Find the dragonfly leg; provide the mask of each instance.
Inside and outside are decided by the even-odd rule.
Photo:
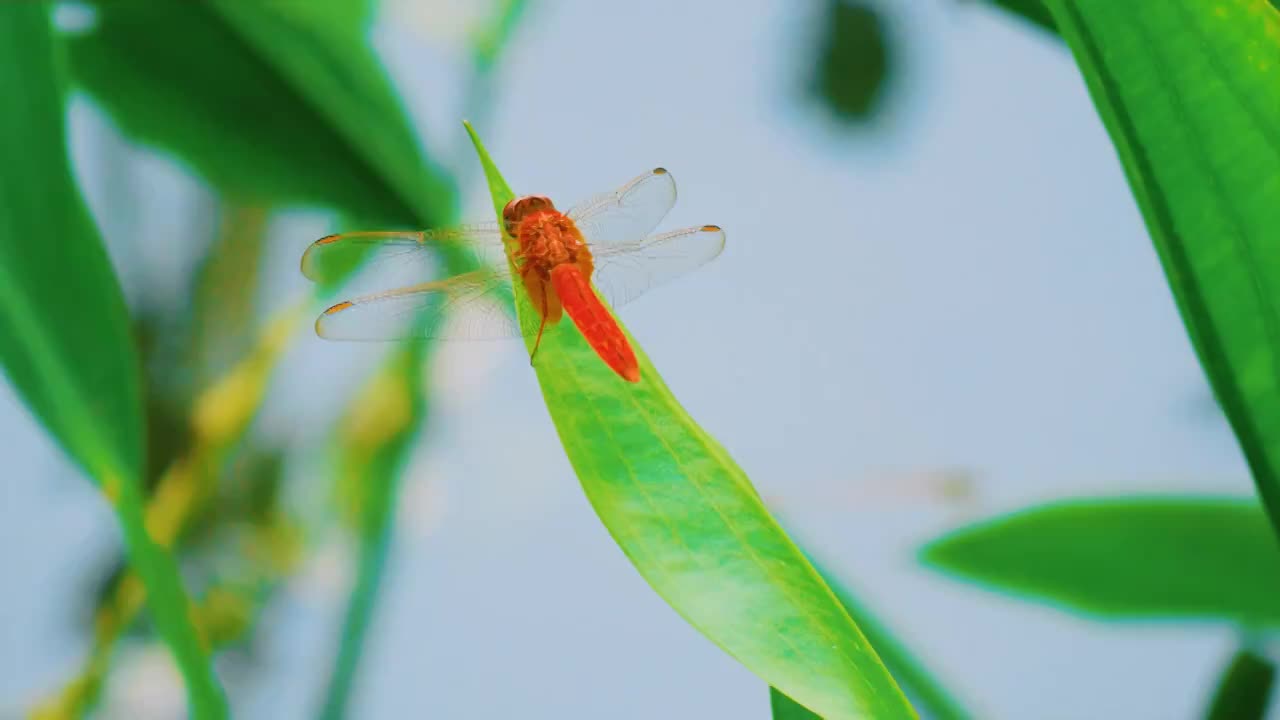
[[[534,358],[540,345],[547,320],[548,315],[547,292],[545,282],[542,285],[542,294],[541,320],[534,348],[531,352],[530,357],[530,365],[533,366],[534,362]]]

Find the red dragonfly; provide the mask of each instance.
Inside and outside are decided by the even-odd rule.
[[[610,193],[602,194],[561,213],[547,196],[531,195],[514,199],[504,208],[502,221],[415,232],[386,231],[337,233],[314,242],[302,257],[302,273],[318,283],[336,280],[357,260],[379,280],[423,259],[445,257],[440,251],[463,251],[484,262],[482,269],[357,297],[332,305],[315,321],[318,336],[337,340],[390,340],[414,337],[484,339],[536,336],[531,363],[546,329],[567,314],[599,357],[623,379],[636,383],[640,377],[636,357],[622,330],[591,288],[593,283],[614,308],[635,299],[652,287],[677,278],[717,257],[724,247],[725,234],[717,225],[706,225],[650,235],[674,204],[677,190],[670,172],[658,167]],[[517,276],[536,312],[518,320],[511,311],[508,288]]]

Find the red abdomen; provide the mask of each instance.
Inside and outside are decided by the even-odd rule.
[[[575,264],[567,263],[555,266],[551,271],[551,281],[564,309],[592,348],[608,366],[629,382],[638,382],[640,376],[636,357],[620,327],[592,290],[587,278]]]

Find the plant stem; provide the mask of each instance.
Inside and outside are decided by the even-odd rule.
[[[404,463],[426,412],[426,395],[420,381],[427,348],[425,341],[415,341],[396,350],[353,405],[348,418],[349,432],[343,433],[343,457],[339,459],[341,480],[361,491],[358,502],[359,559],[357,579],[346,609],[339,650],[331,672],[321,717],[325,720],[337,720],[346,716],[355,677],[385,572],[386,559],[393,530],[398,486]],[[369,418],[379,418],[385,421],[380,426]]]
[[[190,605],[182,585],[176,562],[170,554],[153,540],[146,527],[144,499],[136,482],[104,477],[104,487],[117,489],[113,500],[123,529],[130,563],[146,588],[148,604],[160,633],[169,645],[187,687],[191,716],[197,720],[220,720],[228,714],[226,699],[213,671],[210,659],[196,632]]]

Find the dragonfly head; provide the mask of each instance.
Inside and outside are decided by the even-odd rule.
[[[507,204],[503,211],[503,219],[506,231],[514,238],[517,234],[520,223],[532,213],[543,211],[555,211],[555,207],[550,198],[540,195],[530,195],[514,199]]]

